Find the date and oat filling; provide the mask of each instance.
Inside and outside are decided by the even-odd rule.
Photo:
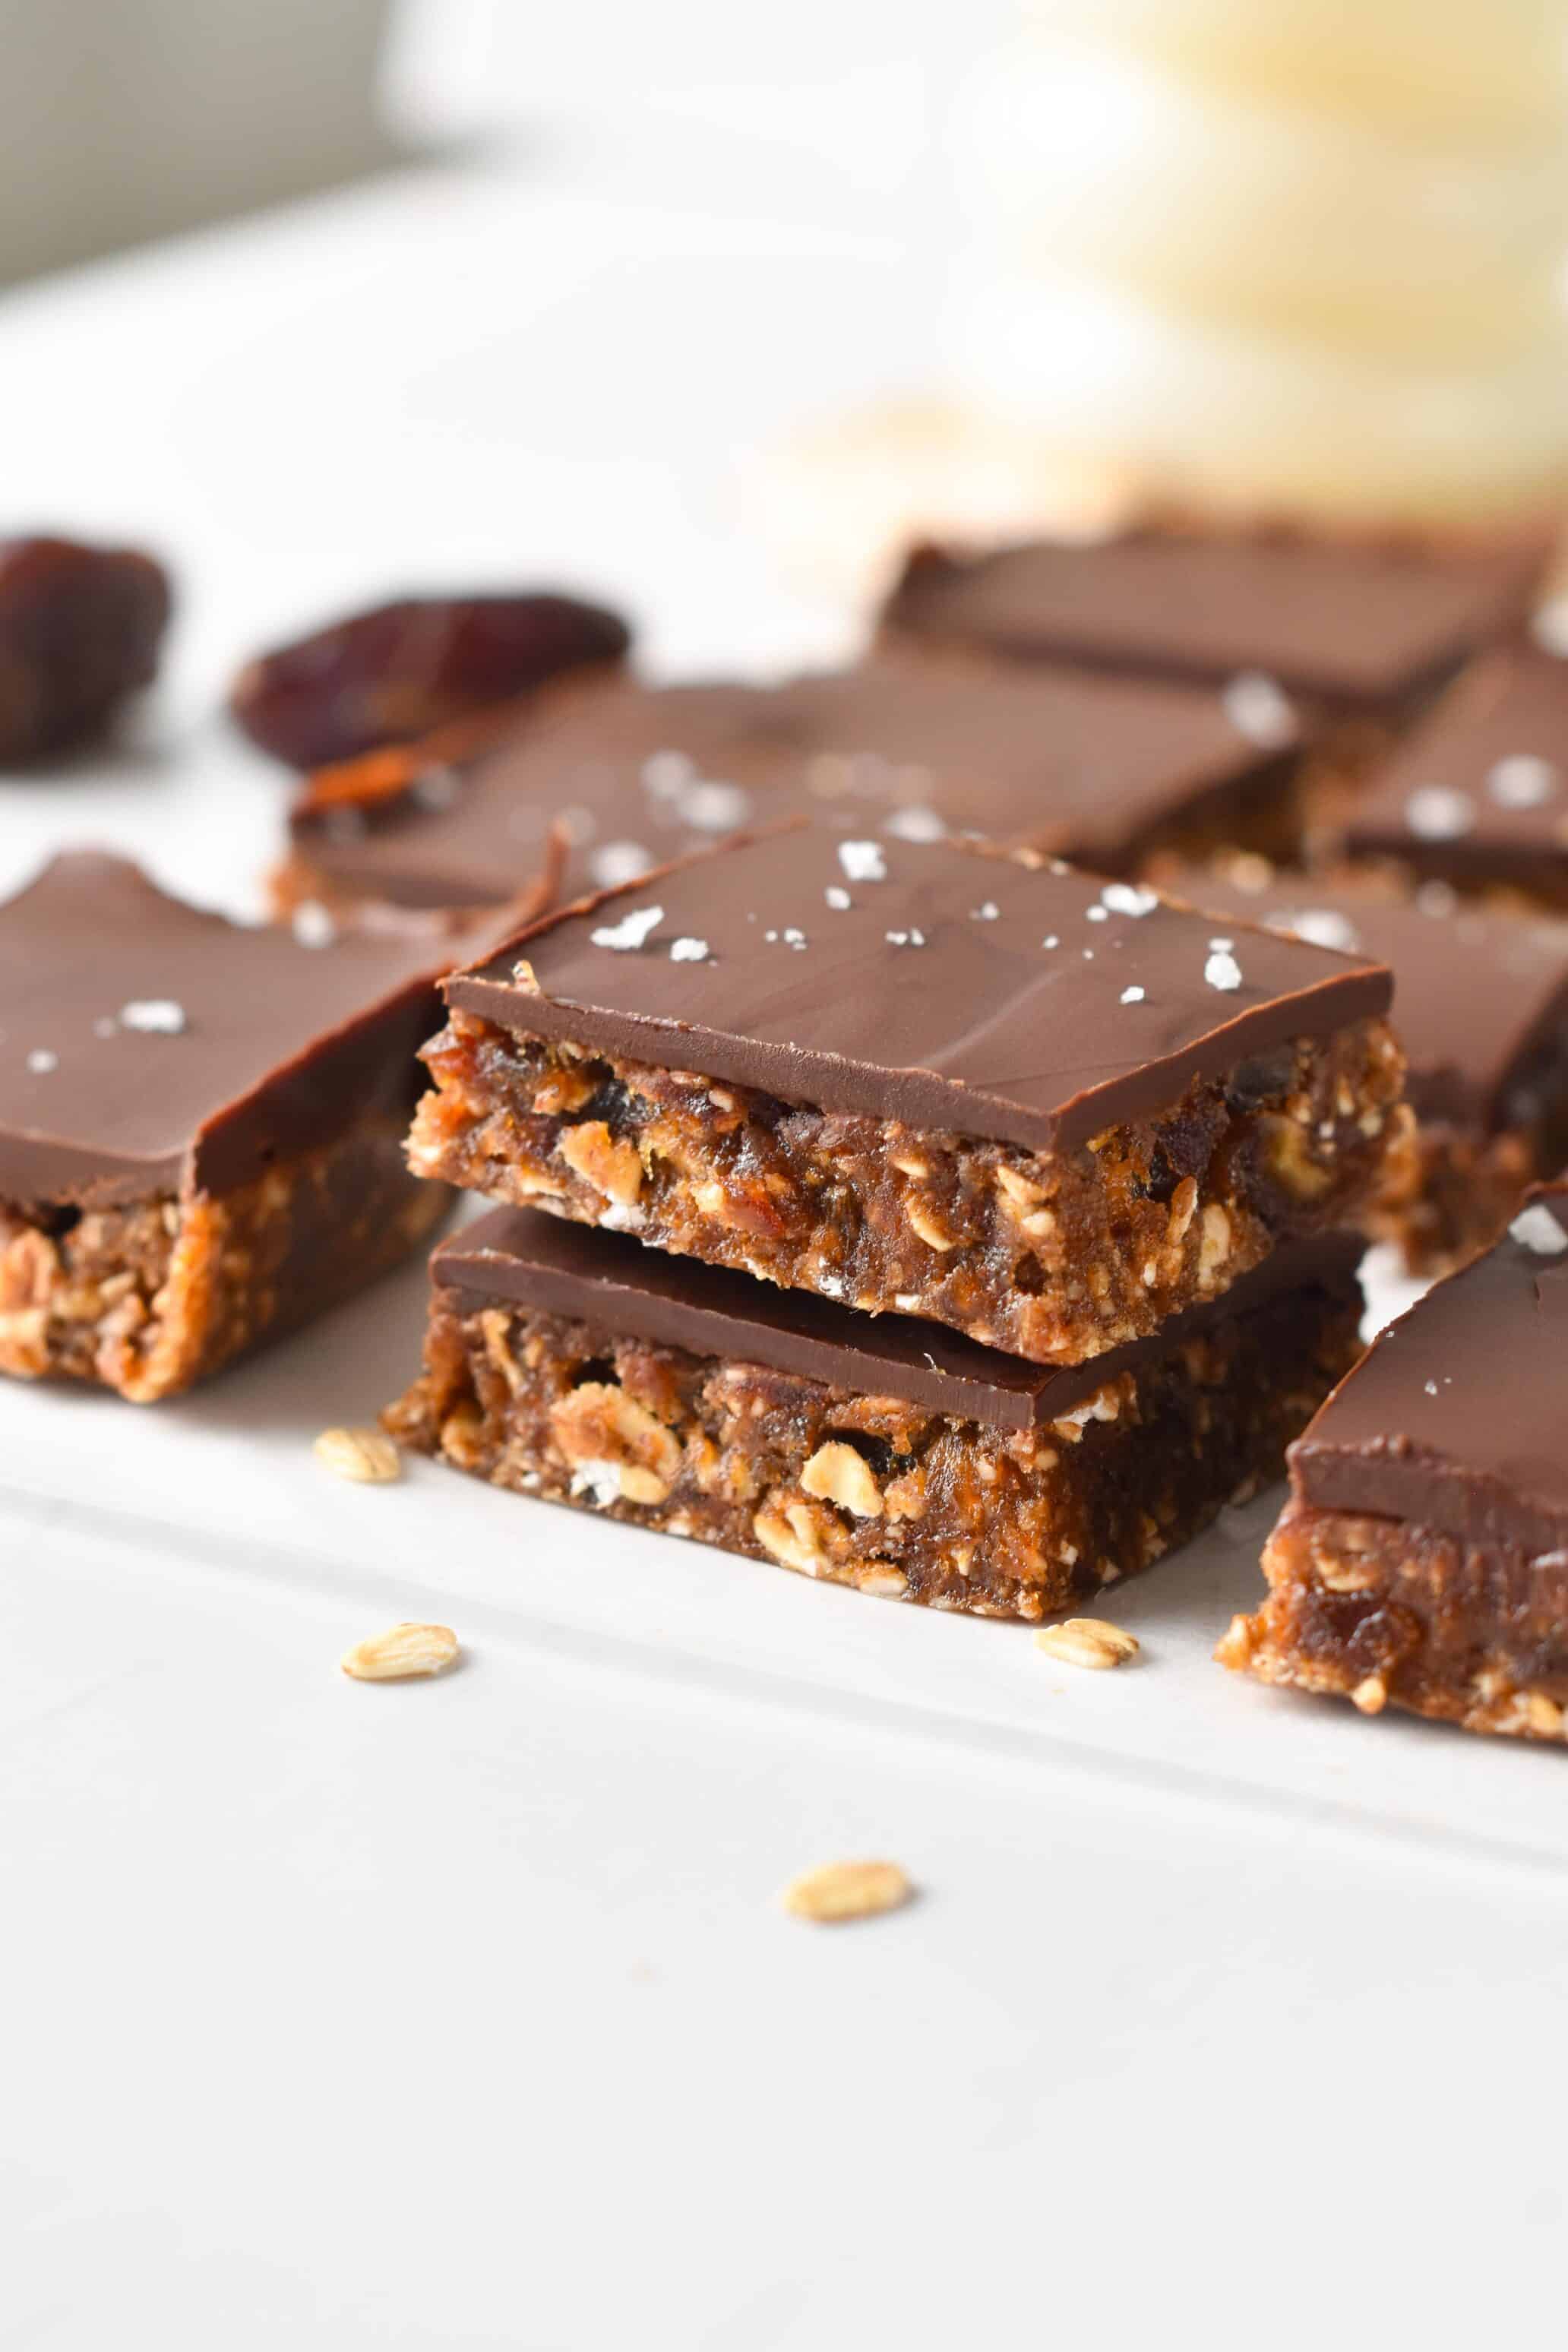
[[[1562,1741],[1568,1722],[1568,1457],[1563,1443],[1568,1341],[1568,1182],[1538,1186],[1501,1242],[1432,1289],[1381,1333],[1289,1451],[1291,1495],[1263,1556],[1268,1591],[1255,1615],[1237,1617],[1218,1652],[1222,1663],[1268,1682],[1349,1696],[1369,1715],[1391,1706],[1473,1730]]]
[[[928,1328],[870,1327],[846,1312],[770,1294],[739,1279],[512,1212],[499,1212],[438,1252],[423,1376],[384,1418],[399,1440],[499,1486],[706,1542],[868,1591],[975,1613],[1037,1619],[1152,1562],[1279,1468],[1284,1448],[1354,1358],[1360,1307],[1352,1246],[1238,1313],[1222,1311],[1089,1374],[1040,1372]],[[571,1300],[596,1294],[592,1314],[569,1312]]]
[[[1568,1729],[1568,1556],[1536,1558],[1520,1547],[1484,1545],[1378,1515],[1342,1513],[1290,1503],[1262,1556],[1269,1595],[1254,1617],[1237,1616],[1216,1654],[1223,1664],[1269,1683],[1348,1697],[1369,1715],[1393,1706],[1472,1730],[1561,1741]]]
[[[402,1118],[384,1114],[339,1143],[279,1164],[225,1195],[168,1192],[113,1208],[22,1210],[0,1204],[0,1372],[18,1377],[66,1379],[101,1384],[134,1402],[153,1402],[184,1390],[268,1337],[279,1336],[357,1291],[410,1254],[444,1214],[447,1195],[411,1179],[402,1160]]]
[[[820,1108],[512,1032],[460,1011],[425,1055],[437,1085],[420,1105],[410,1146],[414,1169],[474,1192],[635,1234],[644,1242],[873,1312],[921,1316],[1037,1362],[1071,1364],[1153,1332],[1176,1311],[1225,1290],[1284,1240],[1352,1222],[1395,1155],[1409,1149],[1398,1051],[1382,1021],[1362,1022],[1327,1040],[1292,1040],[1215,1081],[1196,1081],[1172,1108],[1110,1129],[1073,1150],[1041,1151]]]

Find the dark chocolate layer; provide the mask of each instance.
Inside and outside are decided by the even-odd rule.
[[[1460,679],[1360,800],[1345,836],[1353,854],[1395,856],[1420,870],[1475,882],[1514,882],[1527,891],[1542,887],[1544,871],[1554,868],[1557,889],[1568,877],[1568,661],[1531,650],[1493,656]]]
[[[1344,1234],[1284,1245],[1222,1296],[1176,1315],[1157,1333],[1065,1370],[1052,1370],[978,1345],[942,1326],[902,1317],[865,1315],[802,1291],[787,1290],[731,1271],[646,1248],[633,1239],[525,1210],[499,1209],[447,1241],[430,1261],[434,1286],[461,1292],[477,1304],[519,1303],[576,1318],[613,1332],[809,1377],[857,1394],[890,1394],[945,1413],[1008,1428],[1026,1428],[1065,1414],[1127,1366],[1165,1354],[1184,1339],[1291,1290],[1350,1288],[1363,1244]]]
[[[412,1105],[418,1092],[416,1051],[439,1013],[434,976],[453,953],[427,932],[345,934],[311,948],[285,927],[247,928],[166,896],[128,860],[87,851],[58,857],[0,911],[0,1201],[14,1206],[113,1205],[187,1182],[218,1192],[246,1182],[271,1162],[338,1138],[362,1112]]]
[[[1435,1287],[1388,1328],[1332,1394],[1290,1454],[1293,1489],[1301,1500],[1315,1507],[1391,1517],[1479,1544],[1511,1546],[1534,1555],[1568,1548],[1568,1186],[1541,1188],[1510,1232],[1493,1250]]]
[[[934,550],[917,551],[884,615],[893,630],[1012,656],[1218,681],[1242,672],[1262,671],[1290,691],[1335,704],[1379,709],[1438,681],[1477,648],[1495,641],[1524,618],[1545,550],[1540,544],[1479,552],[1308,539],[1284,533],[1237,535],[1150,530],[1088,547],[1043,541],[998,549],[968,560]]]
[[[438,765],[394,790],[345,798],[342,776],[301,800],[289,821],[295,846],[336,890],[427,905],[490,904],[527,886],[541,871],[548,826],[560,817],[567,834],[566,895],[615,885],[754,822],[807,810],[843,814],[895,838],[972,833],[1120,866],[1144,839],[1239,786],[1266,794],[1289,765],[1298,737],[1289,709],[1240,710],[1250,734],[1214,692],[921,658],[798,678],[776,687],[710,684],[654,688],[626,683],[554,696],[521,716],[506,745],[462,769]]]
[[[1218,916],[1241,918],[1386,963],[1394,973],[1393,1022],[1408,1055],[1406,1096],[1421,1118],[1489,1129],[1525,1120],[1528,1106],[1514,1097],[1521,1067],[1568,1013],[1568,923],[1478,909],[1435,884],[1412,899],[1340,874],[1330,880],[1284,873],[1258,890],[1203,869],[1188,868],[1163,877],[1167,887]]]
[[[445,983],[448,1003],[510,1028],[760,1088],[780,1097],[1039,1149],[1069,1148],[1106,1128],[1177,1102],[1194,1079],[1214,1079],[1296,1037],[1321,1037],[1387,1008],[1392,983],[1385,969],[1262,930],[1225,929],[1136,887],[942,845],[885,844],[805,826],[745,839],[525,929],[491,959]]]

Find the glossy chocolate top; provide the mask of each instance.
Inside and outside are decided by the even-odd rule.
[[[1228,918],[1238,916],[1348,952],[1367,954],[1390,966],[1394,975],[1393,1023],[1408,1055],[1406,1094],[1421,1118],[1486,1128],[1531,1123],[1542,1108],[1530,1099],[1524,1065],[1568,1023],[1568,922],[1478,909],[1441,883],[1427,883],[1413,897],[1395,897],[1369,881],[1341,873],[1329,880],[1283,873],[1254,888],[1197,867],[1166,873],[1164,885],[1184,898]],[[1563,1082],[1568,1084],[1568,1034],[1560,1046]]]
[[[413,1104],[419,1089],[416,1052],[438,1012],[433,975],[450,956],[429,934],[344,935],[307,946],[287,927],[247,928],[166,896],[129,861],[88,851],[59,856],[0,911],[0,1201],[16,1206],[111,1205],[184,1184],[221,1193],[248,1181],[274,1160],[339,1137],[361,1112]]]
[[[1568,877],[1568,660],[1532,649],[1493,656],[1460,679],[1359,800],[1345,839],[1356,854],[1396,856],[1419,870],[1453,875],[1458,879],[1515,881],[1527,889],[1539,883],[1543,865]]]
[[[1176,1103],[1194,1079],[1214,1079],[1295,1036],[1321,1036],[1387,1007],[1392,984],[1386,970],[1269,932],[1224,929],[1129,883],[1106,883],[1054,863],[1032,866],[958,845],[886,843],[803,825],[741,840],[526,929],[491,959],[445,983],[448,1003],[522,1032],[571,1039],[604,1052],[757,1087],[786,1099],[1039,1148],[1070,1148],[1106,1128]]]
[[[437,765],[395,790],[345,797],[341,772],[331,801],[309,792],[290,818],[294,846],[334,888],[420,904],[490,904],[522,888],[540,873],[551,821],[562,819],[567,838],[565,895],[612,886],[751,824],[806,810],[841,815],[889,836],[928,839],[966,831],[1120,866],[1148,834],[1247,778],[1265,790],[1296,748],[1297,724],[1284,700],[1225,699],[1211,690],[1012,670],[968,660],[907,658],[763,687],[729,684],[649,688],[628,683],[555,695],[521,716],[505,745],[463,768]]]
[[[1379,707],[1439,678],[1477,647],[1492,642],[1522,620],[1542,561],[1541,546],[1477,551],[1316,540],[1279,532],[1227,535],[1146,530],[1089,546],[1042,541],[997,549],[967,560],[935,550],[918,550],[887,607],[886,622],[898,632],[1022,656],[1215,680],[1261,671],[1292,692],[1352,706]]]
[[[1224,1294],[1172,1318],[1159,1333],[1073,1367],[1053,1370],[982,1347],[944,1328],[905,1317],[866,1315],[805,1293],[758,1282],[745,1275],[648,1249],[633,1239],[523,1210],[500,1209],[446,1241],[431,1258],[432,1283],[481,1305],[505,1301],[577,1318],[614,1333],[807,1377],[854,1394],[891,1394],[942,1412],[1009,1428],[1026,1428],[1066,1413],[1125,1368],[1165,1355],[1182,1340],[1289,1291],[1321,1288],[1351,1296],[1362,1244],[1355,1236],[1331,1235],[1284,1246]]]
[[[1479,1261],[1436,1286],[1384,1333],[1331,1396],[1290,1454],[1292,1488],[1309,1505],[1394,1517],[1470,1542],[1518,1547],[1532,1554],[1568,1548],[1568,1188],[1540,1188],[1506,1237]]]

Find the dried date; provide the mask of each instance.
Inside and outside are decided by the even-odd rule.
[[[349,618],[250,662],[231,688],[230,711],[250,739],[280,760],[302,770],[343,761],[437,731],[489,707],[501,705],[566,671],[619,660],[631,642],[626,624],[613,613],[558,594],[539,593],[400,600]]]
[[[122,700],[152,681],[172,606],[169,576],[154,559],[135,551],[100,548],[56,537],[37,536],[0,541],[0,765],[14,766],[61,751],[103,732]]]

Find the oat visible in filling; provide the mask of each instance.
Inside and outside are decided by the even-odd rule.
[[[618,1337],[563,1317],[437,1295],[422,1379],[385,1418],[397,1437],[505,1487],[589,1507],[879,1594],[980,1613],[1036,1619],[1148,1564],[1194,1532],[1226,1502],[1279,1471],[1284,1450],[1357,1353],[1358,1298],[1316,1292],[1279,1297],[1158,1358],[1116,1373],[1052,1423],[1012,1432],[884,1396],[856,1396],[809,1379]]]
[[[444,1188],[415,1182],[402,1163],[400,1121],[388,1117],[368,1122],[338,1144],[271,1169],[247,1185],[224,1195],[160,1193],[119,1208],[24,1212],[0,1204],[0,1373],[29,1378],[56,1377],[100,1383],[138,1402],[181,1391],[268,1336],[291,1328],[347,1296],[408,1254],[436,1223],[447,1203]]]
[[[1216,1654],[1222,1664],[1268,1682],[1350,1697],[1363,1713],[1376,1714],[1390,1706],[1479,1731],[1561,1740],[1568,1729],[1568,1567],[1502,1547],[1482,1547],[1392,1518],[1318,1509],[1292,1500],[1263,1554],[1270,1594],[1255,1616],[1236,1618]]]
[[[1167,1112],[1108,1129],[1075,1150],[1037,1152],[974,1137],[920,1131],[876,1116],[837,1113],[504,1030],[460,1012],[425,1055],[438,1083],[421,1105],[409,1146],[415,1170],[501,1200],[636,1234],[642,1241],[876,1312],[919,1314],[1035,1361],[1073,1363],[1152,1331],[1182,1307],[1224,1291],[1284,1238],[1353,1222],[1410,1146],[1399,1050],[1381,1020],[1354,1025],[1327,1042],[1296,1041],[1237,1067],[1221,1083],[1197,1083]]]

